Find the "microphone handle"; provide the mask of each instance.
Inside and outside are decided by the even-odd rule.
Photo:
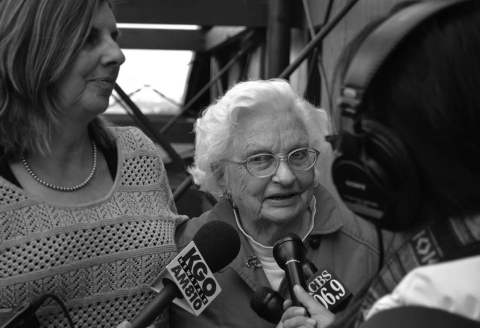
[[[315,274],[318,270],[314,264],[312,262],[308,261],[303,263],[302,267],[305,279],[307,282],[312,276],[316,275]]]
[[[289,288],[291,298],[293,306],[301,306],[294,293],[293,288],[295,285],[299,285],[307,291],[306,283],[303,271],[302,266],[299,261],[293,260],[286,264],[286,270],[285,270]]]
[[[132,328],[145,328],[152,324],[155,319],[163,310],[167,308],[170,303],[181,293],[179,289],[174,282],[168,279],[164,279],[164,288],[145,306],[141,310],[132,320],[130,323]]]

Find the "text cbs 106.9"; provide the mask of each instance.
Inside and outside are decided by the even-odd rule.
[[[346,289],[342,284],[333,274],[326,270],[320,271],[313,277],[307,283],[307,287],[309,294],[313,297],[327,309],[332,309],[344,299],[347,295],[349,293]]]

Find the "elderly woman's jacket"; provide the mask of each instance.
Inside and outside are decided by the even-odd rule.
[[[180,249],[186,246],[192,239],[199,228],[208,221],[217,220],[229,223],[238,231],[241,242],[241,248],[238,256],[224,269],[214,275],[223,290],[208,307],[197,317],[175,305],[171,306],[169,323],[171,328],[186,328],[190,327],[201,328],[225,327],[274,328],[274,325],[257,316],[250,306],[250,301],[256,289],[263,286],[270,286],[263,269],[247,266],[247,259],[254,253],[246,237],[239,229],[236,223],[232,207],[228,201],[221,201],[215,205],[213,209],[196,218],[190,220],[179,227],[177,231],[176,243]],[[313,231],[305,241],[306,255],[318,269],[322,264],[327,264],[347,287],[354,294],[369,280],[376,274],[379,263],[379,257],[377,235],[372,224],[356,216],[336,201],[334,197],[320,185],[315,188],[316,211]],[[278,291],[285,299],[289,299],[288,284],[284,277]]]

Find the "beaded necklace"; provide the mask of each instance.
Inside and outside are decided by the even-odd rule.
[[[97,165],[97,148],[95,143],[92,139],[93,151],[93,166],[92,170],[90,174],[86,180],[80,184],[73,187],[63,187],[54,185],[43,180],[38,177],[32,170],[28,164],[25,158],[24,154],[22,154],[22,161],[25,167],[28,172],[36,181],[45,186],[49,188],[54,190],[61,191],[70,192],[78,190],[85,187],[89,183],[93,177],[96,171]]]

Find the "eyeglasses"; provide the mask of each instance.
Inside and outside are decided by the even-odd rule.
[[[314,166],[320,153],[316,150],[312,148],[300,148],[292,151],[285,156],[281,156],[270,154],[256,154],[247,158],[241,162],[237,162],[225,159],[222,159],[221,162],[228,162],[244,166],[251,175],[258,178],[262,178],[272,176],[277,170],[281,161],[286,161],[292,171],[306,171]]]

